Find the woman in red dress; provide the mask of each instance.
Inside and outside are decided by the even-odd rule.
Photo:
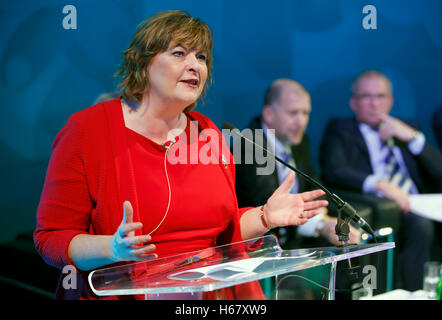
[[[235,167],[232,155],[225,146],[222,134],[210,119],[192,110],[204,92],[211,78],[212,50],[213,45],[211,31],[205,23],[181,11],[166,11],[154,15],[141,24],[126,51],[118,74],[122,79],[120,85],[122,97],[110,101],[99,103],[72,115],[65,126],[56,136],[37,215],[37,225],[34,235],[35,246],[47,263],[61,269],[66,265],[73,265],[78,271],[77,289],[65,289],[60,284],[56,297],[66,299],[97,299],[87,284],[87,272],[110,264],[149,260],[257,237],[267,232],[271,227],[302,224],[318,213],[317,209],[327,205],[327,200],[313,200],[324,194],[318,190],[301,194],[287,193],[295,174],[290,175],[261,208],[238,208],[235,192]],[[227,299],[264,298],[258,283],[254,282],[218,292],[215,297]],[[206,294],[202,298],[213,299],[216,295]],[[179,161],[169,161],[178,153]]]

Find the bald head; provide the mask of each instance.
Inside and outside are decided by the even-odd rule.
[[[298,97],[305,96],[305,95],[309,96],[309,93],[307,91],[300,83],[290,79],[276,79],[268,88],[265,97],[264,106],[270,106],[277,107],[281,102],[282,95],[288,92],[292,95],[294,95]]]
[[[368,78],[376,78],[384,81],[388,91],[391,96],[393,93],[393,87],[391,82],[389,78],[384,74],[376,70],[369,70],[363,72],[356,77],[352,84],[351,89],[352,96],[354,96],[358,94],[360,87],[362,82]]]
[[[275,129],[276,135],[280,141],[289,142],[293,144],[299,144],[303,137],[309,120],[309,116],[311,108],[310,96],[306,89],[299,83],[290,79],[278,79],[273,82],[267,90],[265,97],[265,104],[262,113],[264,123],[271,129]]]

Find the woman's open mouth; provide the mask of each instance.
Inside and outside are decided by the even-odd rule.
[[[185,79],[187,80],[183,80],[179,81],[181,82],[192,88],[196,88],[198,87],[198,83],[199,83],[198,79]]]

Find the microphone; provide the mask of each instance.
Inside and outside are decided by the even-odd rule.
[[[374,232],[371,227],[363,218],[359,216],[354,208],[349,204],[343,200],[337,195],[329,190],[320,183],[295,167],[284,161],[275,155],[275,154],[251,140],[246,137],[240,133],[238,129],[233,125],[227,122],[223,122],[222,129],[228,129],[235,135],[256,146],[275,157],[276,160],[297,173],[309,182],[325,192],[328,197],[337,207],[343,213],[348,217],[355,222],[365,231],[372,235],[375,240],[376,238]]]

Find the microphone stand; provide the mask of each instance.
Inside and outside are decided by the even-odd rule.
[[[357,245],[348,243],[350,230],[349,223],[352,217],[347,216],[344,218],[341,217],[341,209],[338,207],[337,223],[335,227],[335,232],[338,237],[338,239],[343,244],[336,247],[341,248],[344,253],[348,251],[348,249]],[[348,268],[345,268],[347,271],[346,275],[348,280],[351,282],[355,282],[358,278],[358,274],[356,270],[360,267],[360,262],[358,257],[353,258],[348,258],[347,260],[348,264]]]
[[[349,223],[351,219],[351,218],[347,217],[343,219],[341,216],[341,209],[338,208],[337,225],[336,223],[335,230],[336,234],[338,237],[339,241],[343,243],[342,247],[343,246],[348,246],[349,236],[350,230]]]

